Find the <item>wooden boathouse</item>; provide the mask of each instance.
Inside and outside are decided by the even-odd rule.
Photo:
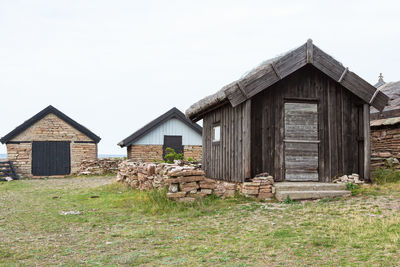
[[[216,93],[207,97],[192,105],[186,112],[186,116],[194,122],[203,119],[203,167],[207,177],[228,181],[241,182],[258,174],[266,172],[274,176],[275,181],[308,181],[331,182],[334,177],[345,174],[357,173],[367,181],[370,175],[370,105],[381,111],[389,100],[386,95],[364,80],[308,40],[305,44],[282,55],[264,62],[240,79],[227,85]]]

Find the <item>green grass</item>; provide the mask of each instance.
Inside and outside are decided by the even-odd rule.
[[[392,168],[381,168],[374,171],[372,177],[373,182],[377,184],[382,184],[391,183],[400,182],[400,170],[399,170]]]
[[[400,183],[354,187],[356,197],[345,199],[333,199],[305,202],[298,202],[294,204],[258,202],[239,197],[224,200],[212,197],[190,204],[169,201],[163,191],[140,192],[119,184],[110,184],[110,177],[96,178],[92,177],[50,180],[23,180],[0,184],[0,263],[4,266],[37,265],[130,266],[134,265],[155,266],[362,266],[397,266],[400,261]],[[61,215],[61,211],[79,211],[80,215]]]

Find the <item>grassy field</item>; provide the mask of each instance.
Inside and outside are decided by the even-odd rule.
[[[38,265],[94,265],[109,266],[126,265],[161,266],[358,266],[400,266],[400,183],[362,187],[355,191],[361,195],[346,199],[313,201],[298,203],[266,203],[237,198],[225,200],[210,198],[195,204],[181,204],[167,201],[162,192],[141,192],[130,190],[122,185],[113,183],[113,177],[97,178],[74,178],[51,180],[24,180],[0,184],[0,263],[5,266]]]

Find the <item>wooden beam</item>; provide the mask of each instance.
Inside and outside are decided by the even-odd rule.
[[[248,99],[247,101],[243,103],[243,127],[242,129],[243,133],[242,151],[243,157],[244,177],[242,177],[242,182],[244,182],[246,178],[251,178],[251,99]]]
[[[369,181],[370,179],[370,165],[371,157],[370,128],[370,107],[368,104],[364,104],[363,107],[363,125],[364,145],[364,164],[363,177],[365,181]]]
[[[372,97],[371,96],[371,100],[369,102],[370,106],[379,92],[379,89],[376,89],[376,90]]]
[[[348,71],[348,67],[347,69],[346,67],[338,81],[340,84]]]
[[[308,39],[307,42],[307,63],[313,63],[313,44],[312,39]]]
[[[237,85],[238,87],[243,94],[246,98],[249,98],[248,94],[245,92],[245,89],[243,84],[239,81],[238,80]]]
[[[320,142],[320,140],[295,140],[289,139],[285,139],[282,141],[289,143],[304,143],[319,144]]]
[[[277,70],[274,63],[271,63],[271,67],[279,80],[282,79],[281,76]]]

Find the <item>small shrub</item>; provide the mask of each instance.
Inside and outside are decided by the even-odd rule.
[[[173,163],[175,159],[176,160],[183,160],[184,158],[182,153],[176,153],[174,149],[167,147],[166,150],[165,161],[168,163]]]
[[[387,168],[389,169],[382,168],[374,171],[372,177],[372,181],[377,184],[382,184],[398,182],[400,181],[400,171],[393,168]]]
[[[346,189],[350,191],[354,190],[355,188],[355,184],[351,183],[347,183],[346,185]]]
[[[189,157],[187,159],[188,162],[194,162],[195,160],[193,158]]]

